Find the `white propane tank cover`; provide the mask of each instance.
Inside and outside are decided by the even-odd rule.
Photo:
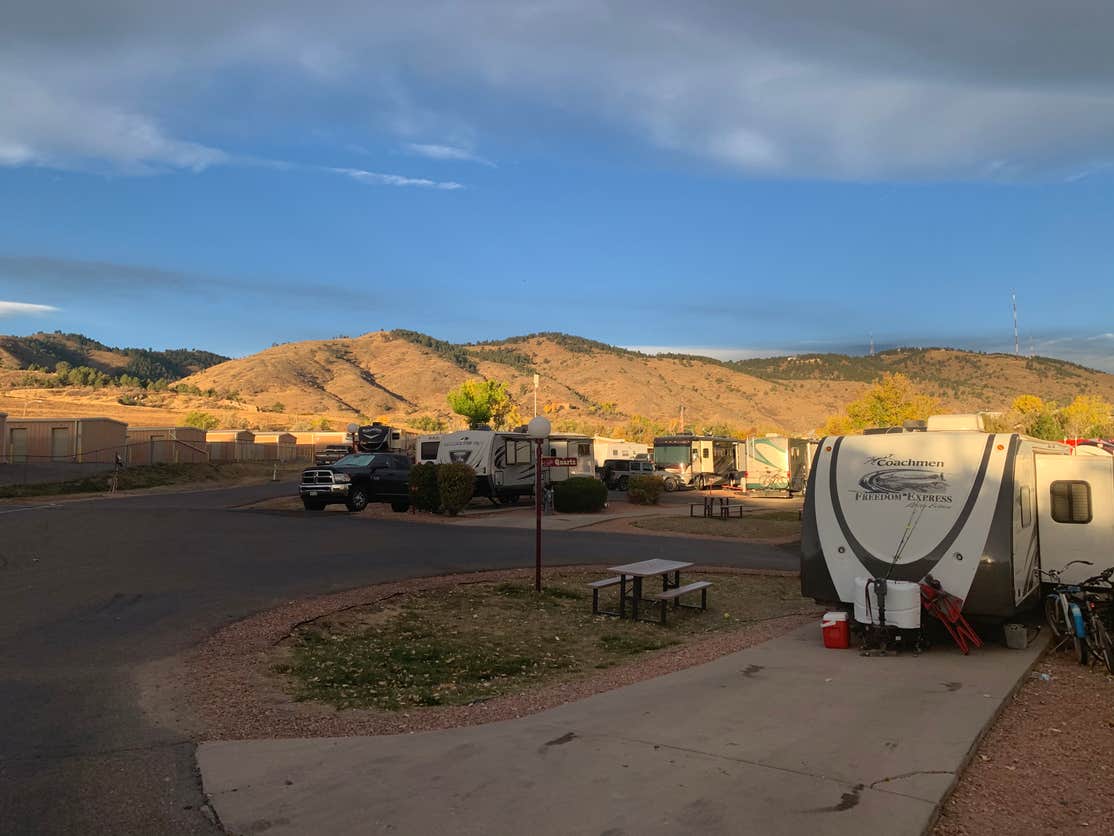
[[[909,581],[886,581],[885,618],[887,625],[905,629],[918,629],[921,624],[920,585]],[[875,590],[867,585],[874,580],[857,576],[854,580],[855,591],[854,598],[855,620],[861,624],[879,624],[879,609]]]

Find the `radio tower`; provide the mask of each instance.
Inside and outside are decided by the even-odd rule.
[[[870,341],[869,356],[875,356],[875,350],[873,337],[873,333],[870,331]]]
[[[1016,293],[1011,290],[1011,296],[1013,315],[1013,320],[1015,344],[1015,355],[1020,356],[1018,323],[1016,299]]]

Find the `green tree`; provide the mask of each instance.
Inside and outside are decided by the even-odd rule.
[[[422,415],[411,419],[408,422],[411,428],[420,432],[431,433],[441,432],[445,429],[445,425],[443,421],[432,416],[426,415]]]
[[[312,419],[309,426],[310,430],[326,432],[334,430],[330,420],[323,417]]]
[[[843,414],[830,417],[824,426],[824,433],[835,435],[861,432],[865,428],[899,426],[906,420],[923,420],[938,410],[938,400],[919,393],[905,375],[898,373],[886,373],[878,380],[859,398],[848,404]]]
[[[447,401],[453,412],[465,418],[472,429],[484,424],[491,424],[497,429],[517,423],[521,419],[504,383],[493,380],[472,379],[463,383],[447,394]]]
[[[183,422],[188,426],[195,427],[206,431],[216,429],[220,423],[219,419],[215,416],[209,413],[194,410],[188,413]]]

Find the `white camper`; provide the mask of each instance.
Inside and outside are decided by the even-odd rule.
[[[648,459],[650,449],[648,445],[624,440],[600,436],[594,436],[592,440],[593,455],[595,459],[597,468],[602,467],[604,462],[608,460]]]
[[[946,591],[965,600],[965,614],[1006,619],[1036,600],[1040,587],[1036,569],[1060,568],[1078,557],[1093,561],[1094,567],[1072,567],[1064,577],[1076,581],[1114,563],[1109,544],[1114,540],[1114,458],[1071,456],[1069,446],[1008,433],[986,434],[974,415],[965,420],[949,415],[946,420],[929,420],[926,431],[823,438],[812,466],[803,514],[801,574],[803,594],[823,602],[853,604],[856,578],[873,577],[918,582],[931,573]]]
[[[550,482],[563,481],[571,477],[578,476],[596,478],[596,461],[593,454],[592,438],[586,435],[558,433],[551,433],[543,446],[543,455],[562,458],[574,458],[578,461],[575,467],[551,467],[542,475]]]
[[[803,491],[807,483],[807,476],[815,446],[805,439],[777,435],[747,438],[745,445],[740,445],[739,450],[741,457],[738,468],[742,473],[745,489],[749,491],[765,491],[795,493]]]
[[[533,494],[535,475],[535,442],[523,433],[491,431],[479,429],[420,436],[417,444],[418,458],[421,463],[466,463],[476,471],[475,496],[487,497],[497,502],[515,502],[519,497]]]

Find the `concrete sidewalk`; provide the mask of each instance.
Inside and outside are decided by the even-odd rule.
[[[226,828],[233,833],[304,834],[736,834],[922,834],[982,732],[1044,647],[1043,641],[1021,652],[991,646],[966,657],[944,645],[922,656],[864,658],[854,651],[824,650],[817,626],[810,626],[708,664],[599,695],[529,717],[482,726],[393,737],[212,742],[197,750],[205,790]]]

